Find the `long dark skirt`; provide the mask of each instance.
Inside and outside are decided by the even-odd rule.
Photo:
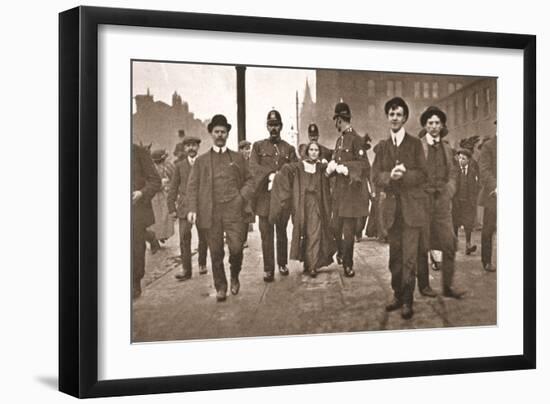
[[[322,224],[320,208],[315,194],[306,192],[305,197],[305,207],[304,211],[305,217],[305,241],[304,262],[306,270],[317,269],[321,267],[321,248]]]

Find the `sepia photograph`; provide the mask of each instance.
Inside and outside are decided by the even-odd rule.
[[[432,72],[417,73],[275,66],[208,64],[185,61],[131,60],[131,203],[131,343],[324,334],[497,326],[497,77],[439,74]]]

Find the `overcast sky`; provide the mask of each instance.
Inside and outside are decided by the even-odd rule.
[[[236,71],[234,66],[224,66],[177,63],[133,62],[133,95],[145,94],[148,87],[155,100],[159,100],[171,105],[174,91],[178,92],[198,119],[204,120],[209,119],[215,114],[223,113],[236,128]],[[281,112],[285,133],[296,122],[295,103],[295,94],[298,90],[300,103],[303,99],[306,77],[309,82],[312,97],[315,101],[315,70],[248,67],[246,71],[247,121],[247,139],[253,141],[267,137],[266,122],[267,113],[273,107]],[[229,141],[230,146],[235,147],[237,141]],[[235,130],[230,133],[236,138],[237,134]]]

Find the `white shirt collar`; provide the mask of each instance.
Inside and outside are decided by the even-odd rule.
[[[188,156],[187,155],[188,161],[191,164],[189,165],[193,165],[195,161],[197,156],[194,157]]]
[[[316,171],[316,165],[315,163],[311,163],[304,160],[302,162],[304,166],[304,171],[307,173],[315,173]]]
[[[433,137],[431,134],[427,133],[426,134],[426,138],[427,142],[429,145],[433,145],[434,143],[434,141],[440,142],[440,136]]]
[[[220,147],[213,145],[212,148],[216,153],[220,153],[220,149],[222,153],[225,153],[227,149],[227,146],[224,146],[220,148]]]
[[[399,147],[403,140],[405,135],[405,130],[403,126],[400,130],[394,133],[394,132],[390,130],[390,134],[393,144]]]

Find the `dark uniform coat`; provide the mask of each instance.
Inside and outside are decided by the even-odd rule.
[[[167,201],[169,213],[176,211],[179,218],[185,219],[189,211],[187,200],[187,186],[188,180],[192,167],[187,157],[185,158],[177,163],[176,162],[174,173],[170,184]]]
[[[367,184],[365,180],[370,169],[366,151],[364,145],[364,140],[350,127],[337,139],[335,148],[332,156],[336,163],[345,165],[348,169],[348,177],[341,174],[333,173],[334,179],[332,194],[332,201],[333,217],[354,218],[368,216],[369,209],[369,201],[370,197]]]
[[[133,144],[132,149],[132,191],[141,191],[142,196],[132,207],[134,226],[146,228],[155,222],[151,201],[152,197],[161,189],[161,179],[147,150],[137,145]]]
[[[398,155],[390,139],[381,140],[375,149],[376,154],[373,166],[373,178],[377,192],[384,192],[385,197],[380,201],[383,229],[391,229],[395,218],[397,203],[396,197],[400,199],[401,209],[403,219],[408,226],[415,227],[423,227],[427,224],[426,209],[427,197],[423,188],[427,178],[426,162],[422,145],[419,139],[406,133],[400,146]],[[405,165],[407,171],[400,180],[396,181],[391,180],[390,175],[397,160]]]
[[[497,188],[497,139],[495,135],[482,146],[479,162],[480,180],[482,188],[479,197],[479,205],[486,207],[489,205],[494,206],[495,202],[495,196],[490,194]]]
[[[264,139],[253,144],[249,162],[250,164],[250,171],[253,177],[253,181],[255,192],[254,210],[256,215],[268,217],[270,204],[270,193],[268,190],[268,178],[271,173],[276,173],[286,164],[298,161],[295,148],[285,141],[281,139],[278,143],[274,143],[269,139]]]
[[[477,211],[477,205],[480,187],[479,182],[479,167],[477,163],[474,159],[470,158],[465,179],[461,180],[463,175],[460,166],[458,168],[457,189],[453,201],[453,222],[455,226],[463,225],[467,228],[474,228]]]
[[[188,196],[187,195],[188,212],[197,212],[197,228],[206,229],[210,228],[212,223],[213,195],[212,157],[212,150],[209,151],[197,157],[189,176],[187,190]],[[245,210],[247,201],[251,199],[253,195],[253,180],[247,167],[244,158],[240,153],[227,149],[231,163],[230,165],[237,175],[239,179],[239,192],[243,200],[242,209],[243,223],[245,220],[246,214]]]

